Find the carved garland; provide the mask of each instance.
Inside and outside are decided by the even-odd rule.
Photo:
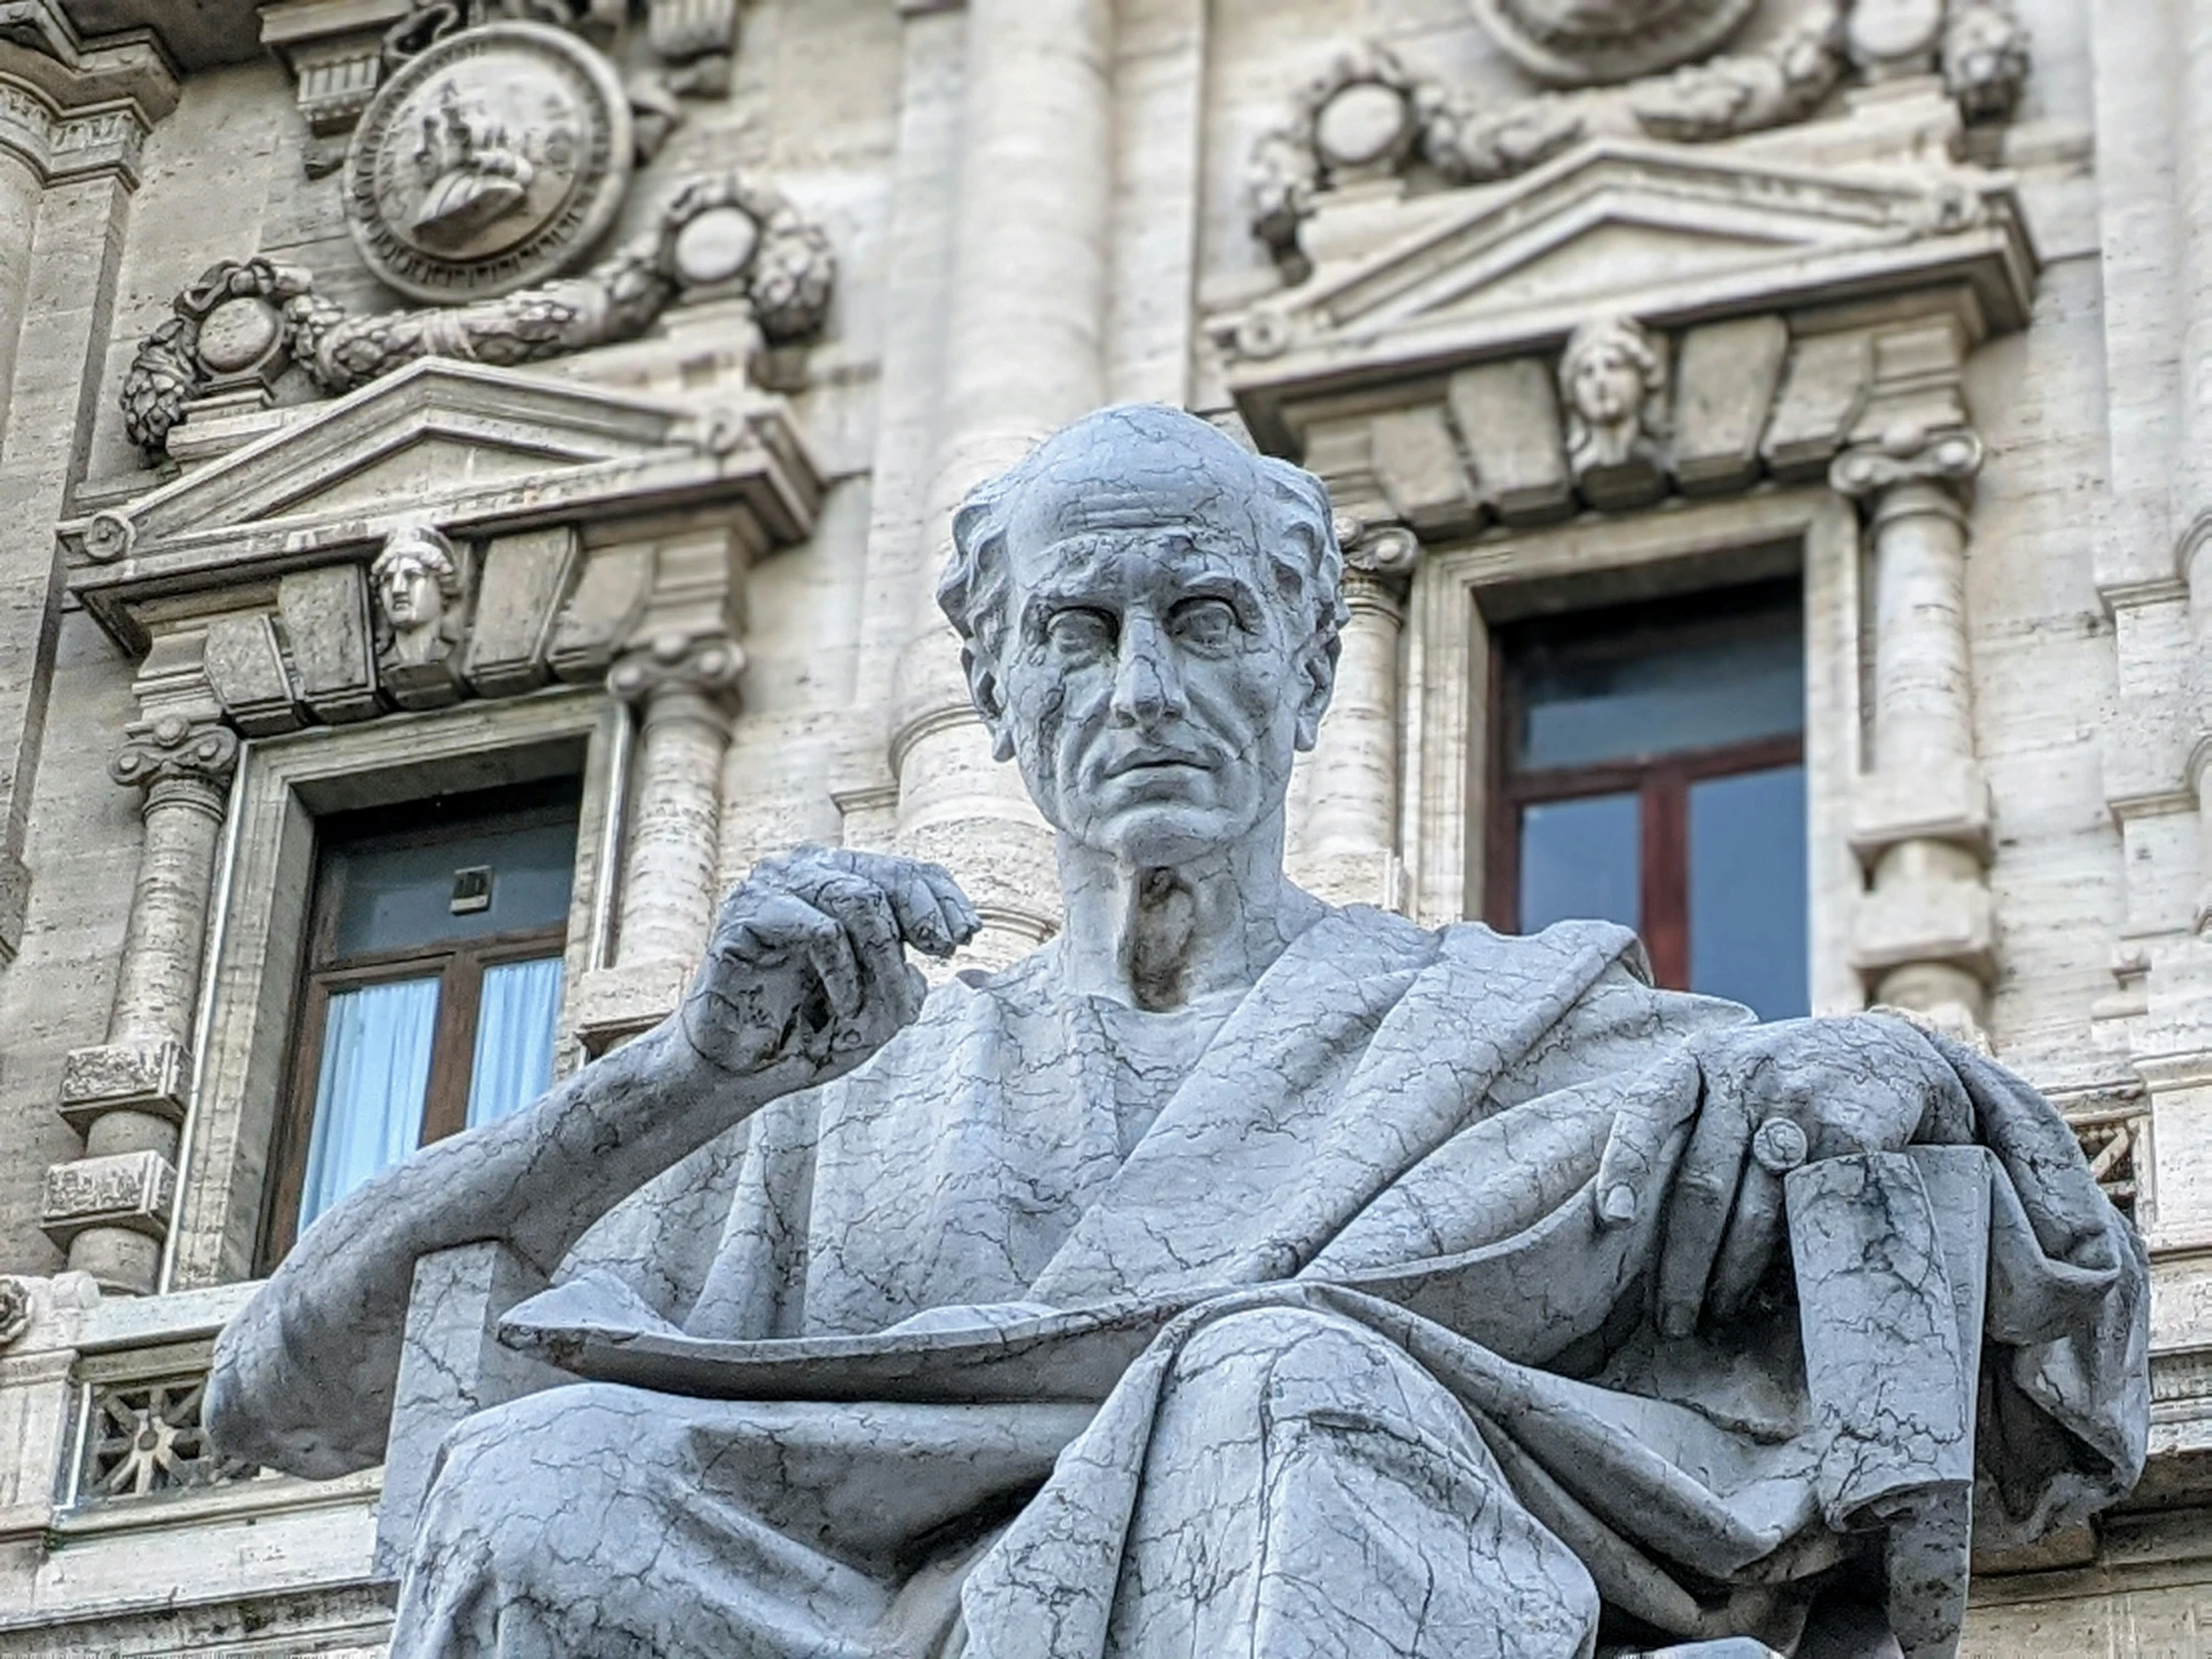
[[[243,374],[258,374],[270,383],[294,365],[324,394],[347,392],[423,356],[446,356],[510,367],[641,335],[674,301],[696,293],[726,291],[747,298],[763,338],[772,345],[799,341],[820,328],[832,294],[836,263],[826,233],[777,192],[730,174],[693,180],[665,208],[658,226],[585,274],[463,306],[421,308],[357,316],[315,288],[308,273],[261,259],[219,263],[176,298],[173,317],[144,339],[124,379],[121,398],[127,433],[155,460],[165,453],[170,433],[193,401]],[[245,340],[259,341],[255,356],[244,356]]]
[[[1768,46],[1605,88],[1545,94],[1485,110],[1434,82],[1411,75],[1385,48],[1371,44],[1346,52],[1295,95],[1292,118],[1257,141],[1247,173],[1252,228],[1297,280],[1305,274],[1299,234],[1321,191],[1366,177],[1401,173],[1418,161],[1450,185],[1489,184],[1526,172],[1584,140],[1607,133],[1705,144],[1805,120],[1857,69],[1889,73],[1897,66],[1853,36],[1850,0],[1822,0]],[[2027,35],[2004,0],[1950,0],[1932,39],[1948,92],[1970,120],[2000,119],[2012,110],[2028,70]]]

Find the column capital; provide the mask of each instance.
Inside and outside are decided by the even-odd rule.
[[[1349,567],[1377,575],[1409,576],[1419,560],[1420,545],[1417,535],[1408,527],[1397,521],[1371,519],[1359,513],[1339,511],[1332,522]]]
[[[167,782],[189,782],[210,787],[219,795],[227,791],[238,764],[240,749],[238,735],[219,720],[195,719],[179,713],[169,713],[128,727],[125,744],[111,760],[109,772],[116,783],[151,790]]]
[[[746,653],[737,642],[720,633],[696,634],[670,630],[620,657],[608,674],[609,693],[624,703],[647,708],[675,694],[688,693],[724,710],[730,707],[746,663]]]
[[[1963,491],[1979,471],[1985,451],[1981,438],[1969,427],[1955,426],[1934,431],[1913,420],[1901,420],[1884,429],[1875,441],[1854,445],[1836,458],[1830,469],[1830,485],[1841,494],[1872,503],[1878,515],[1884,509],[1885,499],[1902,486],[1915,483],[1934,485],[1954,495]]]

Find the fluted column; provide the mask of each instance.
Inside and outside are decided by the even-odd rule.
[[[171,713],[136,727],[110,768],[117,782],[144,789],[144,836],[106,1039],[101,1046],[73,1051],[65,1062],[61,1111],[85,1136],[85,1155],[48,1170],[42,1217],[46,1233],[67,1250],[69,1268],[91,1274],[108,1292],[143,1293],[154,1289],[174,1195],[179,1137],[192,1066],[191,1041],[198,1002],[212,879],[239,749],[236,735],[219,723]]]
[[[617,925],[615,965],[619,968],[671,962],[687,973],[706,945],[716,900],[722,772],[731,737],[735,690],[744,660],[742,649],[725,639],[688,640],[676,635],[618,663],[609,677],[612,694],[640,710],[640,739]]]
[[[924,514],[935,573],[949,549],[950,514],[967,490],[1105,399],[1104,340],[1112,174],[1111,0],[968,0],[964,104],[952,278],[946,303],[938,443]],[[898,783],[897,841],[902,851],[946,862],[968,884],[986,923],[979,954],[1009,958],[1051,933],[1058,923],[1050,838],[1011,769],[994,764],[960,672],[956,639],[917,591],[917,628],[898,665],[891,761]]]
[[[1983,454],[1978,437],[1961,427],[1936,433],[1902,422],[1873,444],[1850,450],[1831,469],[1834,486],[1863,503],[1874,550],[1872,613],[1875,633],[1871,771],[1861,779],[1854,808],[1854,845],[1870,874],[1870,887],[1855,922],[1853,958],[1875,1002],[1909,1008],[1963,1027],[1977,1027],[1986,1017],[1987,990],[1995,975],[1993,918],[1984,869],[1990,850],[1988,794],[1974,752],[1964,572],[1970,530],[1964,499]]]
[[[1316,893],[1338,902],[1364,902],[1398,908],[1404,898],[1398,828],[1400,794],[1399,659],[1406,582],[1418,558],[1418,542],[1410,530],[1395,524],[1373,526],[1340,517],[1339,532],[1347,556],[1343,591],[1346,610],[1334,695],[1307,763],[1310,778],[1292,863],[1294,875]]]

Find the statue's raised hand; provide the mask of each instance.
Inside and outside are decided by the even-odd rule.
[[[680,1012],[682,1031],[702,1058],[720,1070],[770,1081],[783,1094],[827,1080],[859,1064],[918,1015],[926,988],[922,976],[904,957],[906,944],[940,960],[973,937],[980,925],[975,910],[949,874],[939,866],[901,857],[809,845],[765,861],[725,899],[701,968]]]

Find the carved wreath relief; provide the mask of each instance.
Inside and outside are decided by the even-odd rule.
[[[604,58],[571,35],[533,23],[499,23],[448,36],[406,63],[379,91],[355,131],[346,160],[344,201],[348,224],[365,262],[387,284],[412,297],[433,301],[498,296],[558,274],[603,233],[619,208],[632,168],[631,114],[620,81]]]

